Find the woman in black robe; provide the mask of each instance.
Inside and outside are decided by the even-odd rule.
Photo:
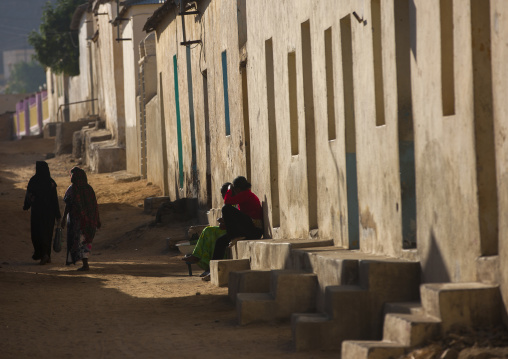
[[[61,216],[57,194],[55,181],[51,178],[48,164],[44,161],[36,161],[36,173],[30,180],[28,184],[24,203],[23,210],[27,210],[31,208],[31,238],[34,249],[34,253],[32,257],[35,260],[40,260],[40,264],[43,265],[47,263],[51,263],[51,246],[53,231],[55,224],[55,220],[59,220]]]

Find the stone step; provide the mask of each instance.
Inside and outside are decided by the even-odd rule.
[[[271,321],[275,319],[275,309],[273,297],[268,293],[237,293],[236,306],[239,325],[245,325],[254,322]]]
[[[315,311],[315,306],[317,287],[317,279],[315,274],[308,273],[290,270],[277,270],[271,271],[270,286],[270,292],[266,293],[238,293],[236,302],[239,324],[243,325],[254,322],[278,320],[289,319],[294,312],[311,312]]]
[[[321,313],[326,320],[316,320],[305,315],[300,318],[296,313],[293,317],[293,340],[298,350],[310,350],[318,348],[328,350],[340,350],[342,341],[355,339],[360,340],[368,340],[381,339],[382,335],[383,311],[384,305],[389,302],[416,301],[419,297],[420,267],[418,263],[382,258],[375,260],[370,256],[358,257],[358,285],[350,285],[326,286],[324,296],[324,302],[321,308]],[[355,260],[354,255],[346,254],[342,259]],[[313,337],[317,331],[322,334],[314,340],[308,340],[307,337]],[[318,260],[315,265],[320,265]]]
[[[332,247],[321,247],[319,248],[304,248],[292,250],[292,262],[297,268],[318,274],[319,289],[317,306],[319,311],[324,311],[324,296],[325,288],[329,286],[346,285],[359,285],[366,289],[379,292],[390,301],[400,301],[400,298],[419,299],[420,269],[419,263],[406,261]]]
[[[296,249],[292,251],[292,262],[294,266],[302,270],[318,274],[319,291],[317,297],[317,307],[318,311],[324,311],[325,292],[325,288],[329,286],[344,285],[358,285],[359,281],[359,258],[362,258],[358,253],[354,253],[335,247],[322,247],[318,248],[306,248]]]
[[[260,239],[258,240],[247,240],[239,241],[232,252],[233,259],[250,259],[252,269],[301,269],[293,265],[291,253],[296,249],[301,248],[308,248],[323,247],[333,245],[333,240],[301,239]]]
[[[422,306],[415,303],[393,303],[385,305],[385,311],[390,312],[385,317],[382,341],[344,341],[342,347],[342,359],[388,359],[396,357],[441,335],[457,324],[471,327],[496,325],[501,323],[501,299],[498,286],[479,283],[433,283],[421,285]]]
[[[117,145],[115,140],[105,140],[107,136],[106,134],[105,137],[91,137],[91,141],[87,143],[87,163],[93,173],[107,173],[119,171],[126,169],[126,151],[125,147]],[[94,142],[99,141],[101,142]]]
[[[396,343],[381,341],[345,341],[342,346],[341,359],[390,359],[398,358],[405,354],[405,349]]]
[[[391,313],[410,314],[423,314],[423,309],[420,302],[399,302],[397,303],[386,303],[384,309],[385,314]]]
[[[247,259],[240,259],[238,260],[210,260],[210,275],[211,283],[216,286],[220,287],[224,287],[228,285],[230,272],[246,270],[250,269],[250,261]]]
[[[315,349],[334,350],[340,350],[342,341],[348,339],[353,339],[360,338],[367,339],[370,332],[370,312],[369,293],[358,286],[331,286],[326,288],[326,311],[323,313],[317,313],[312,315],[297,313],[293,314],[292,319],[292,325],[293,341],[297,350],[311,350]]]
[[[405,347],[412,347],[424,344],[428,340],[439,336],[441,332],[441,322],[436,318],[420,314],[408,314],[390,313],[385,316],[383,332],[383,341],[396,343]]]
[[[270,280],[271,274],[269,270],[245,270],[239,271],[230,272],[228,286],[228,295],[232,302],[236,304],[237,294],[240,293],[266,293],[270,292]]]
[[[291,316],[292,335],[294,342],[296,351],[307,350],[310,348],[317,348],[316,343],[322,343],[325,341],[331,341],[325,343],[326,347],[332,347],[332,343],[333,339],[327,333],[331,330],[333,330],[333,323],[327,315],[320,313],[296,313]]]
[[[502,301],[498,285],[478,283],[474,283],[437,283],[425,284],[421,286],[421,293],[422,305],[426,314],[432,316],[441,320],[444,332],[448,331],[453,325],[476,326],[483,326],[496,325],[501,323],[501,311]]]
[[[278,311],[285,314],[282,316],[289,318],[293,312],[304,312],[315,311],[315,307],[317,287],[317,277],[314,273],[309,273],[293,270],[275,270],[271,272],[270,294],[275,298],[278,305]]]

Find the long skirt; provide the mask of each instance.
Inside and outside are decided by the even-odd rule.
[[[214,252],[216,240],[220,237],[227,233],[226,231],[221,229],[217,226],[209,226],[202,231],[194,250],[192,255],[201,259],[197,263],[199,267],[200,267],[206,271],[209,271],[210,267],[210,261],[212,258]]]
[[[66,265],[74,264],[78,261],[84,258],[90,258],[92,248],[92,244],[84,241],[84,237],[81,232],[80,227],[79,219],[72,218],[69,214],[67,220],[67,252]]]
[[[55,217],[48,211],[34,210],[32,207],[31,216],[31,238],[34,249],[34,253],[32,257],[35,261],[44,257],[51,258],[51,251],[52,237],[55,220]]]

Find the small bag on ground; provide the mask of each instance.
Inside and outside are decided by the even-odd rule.
[[[53,242],[53,250],[58,253],[59,252],[61,251],[62,247],[62,228],[59,227],[55,229],[55,232]]]

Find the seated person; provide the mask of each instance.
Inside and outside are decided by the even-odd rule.
[[[263,235],[262,208],[259,199],[255,194],[251,192],[251,185],[244,176],[240,176],[235,179],[224,197],[224,205],[222,209],[222,217],[226,227],[227,233],[216,240],[215,249],[212,259],[223,259],[227,247],[233,239],[243,237],[246,239],[259,239]],[[233,207],[237,204],[238,208]]]
[[[210,269],[209,263],[214,251],[216,240],[226,233],[224,222],[222,218],[218,218],[218,222],[221,224],[218,226],[208,226],[202,231],[192,254],[184,256],[182,260],[188,263],[196,264],[205,271],[200,276],[204,276],[209,273]],[[227,182],[222,185],[221,190],[222,197],[223,199],[231,183]]]

